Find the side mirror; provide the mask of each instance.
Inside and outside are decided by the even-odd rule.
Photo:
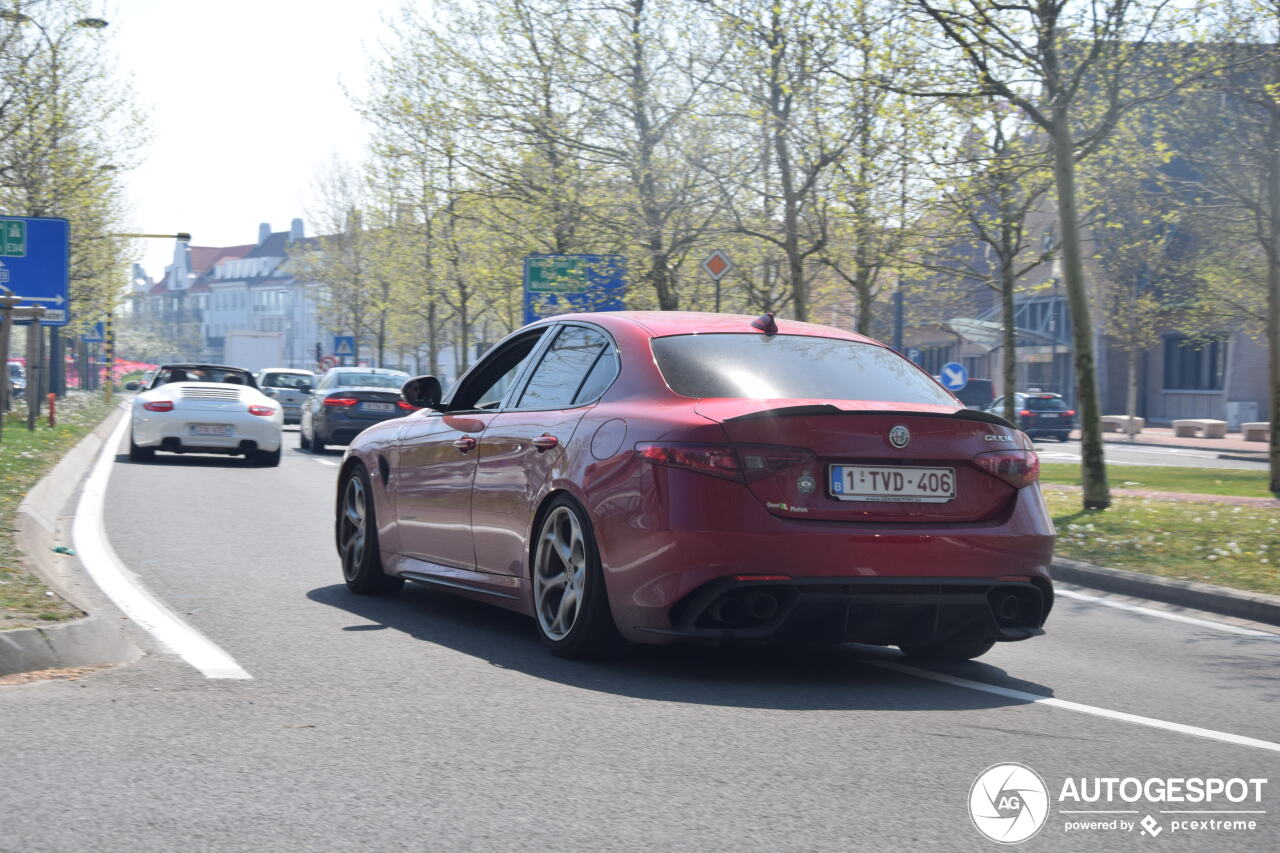
[[[441,404],[442,388],[441,384],[435,376],[420,376],[409,380],[402,386],[401,395],[409,404],[419,408],[426,408],[444,411],[445,407]]]
[[[297,389],[300,393],[307,394],[312,393],[313,387],[312,385],[304,383],[297,385]]]
[[[124,385],[125,390],[132,391],[136,391],[140,389],[140,383],[136,380],[131,380]]]

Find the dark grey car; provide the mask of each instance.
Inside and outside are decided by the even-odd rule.
[[[288,368],[269,368],[260,372],[256,378],[261,391],[279,401],[283,409],[284,423],[289,424],[300,423],[303,409],[308,396],[316,384],[316,377],[311,371]]]
[[[356,367],[336,367],[327,372],[308,399],[303,409],[300,431],[300,447],[322,454],[327,444],[347,444],[366,428],[376,423],[405,415],[414,410],[400,395],[400,389],[410,377],[407,373],[380,368]]]

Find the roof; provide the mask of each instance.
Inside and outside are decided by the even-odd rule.
[[[701,333],[764,333],[751,325],[757,316],[722,314],[707,312],[659,311],[616,311],[560,315],[547,321],[580,320],[608,327],[627,322],[640,326],[652,337]],[[844,339],[880,345],[880,342],[853,332],[829,326],[776,318],[778,334]]]
[[[336,366],[329,369],[330,373],[341,373],[348,372],[396,375],[408,375],[405,371],[396,370],[384,368],[351,366]]]
[[[244,257],[256,247],[252,244],[224,247],[213,247],[193,246],[189,248],[189,256],[191,272],[200,275],[212,269],[217,262],[226,259],[236,259]]]
[[[289,231],[271,232],[261,244],[249,247],[251,250],[243,257],[286,257],[286,247],[288,243]]]
[[[156,371],[174,368],[185,369],[203,369],[232,370],[247,373],[251,372],[244,368],[235,366],[204,363],[166,363],[156,367]]]

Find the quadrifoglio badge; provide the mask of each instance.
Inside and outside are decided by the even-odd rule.
[[[1224,834],[1255,832],[1267,813],[1263,798],[1269,779],[1234,777],[1066,777],[1051,787],[1037,772],[1016,762],[992,765],[977,776],[969,791],[968,808],[974,827],[989,840],[1003,844],[1016,844],[1032,838],[1046,826],[1055,810],[1060,819],[1062,833],[1122,833],[1154,838],[1167,832],[1172,836],[1201,836],[1207,838]]]

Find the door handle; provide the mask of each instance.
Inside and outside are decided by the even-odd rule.
[[[558,439],[554,436],[548,434],[544,434],[531,440],[532,445],[540,451],[545,451],[553,448],[558,445]]]
[[[453,441],[453,446],[464,453],[474,448],[477,443],[476,439],[470,436],[464,436]]]

